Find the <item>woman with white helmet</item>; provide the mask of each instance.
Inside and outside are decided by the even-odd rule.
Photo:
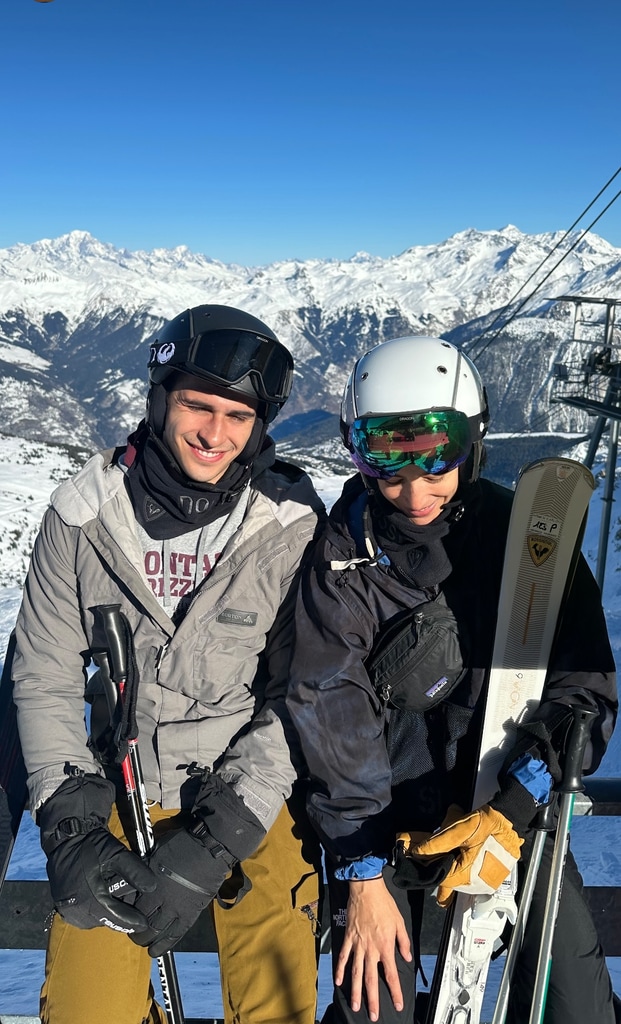
[[[524,732],[507,762],[496,797],[476,813],[477,839],[470,839],[475,818],[456,809],[469,806],[513,492],[481,477],[488,417],[487,399],[476,367],[458,348],[440,338],[403,337],[376,346],[356,361],[344,392],[341,422],[342,437],[360,474],[347,481],[302,580],[296,615],[296,635],[287,703],[298,732],[310,775],[309,815],[325,847],[330,891],[335,992],[323,1022],[411,1021],[422,1019],[415,997],[424,875],[434,876],[437,857],[404,857],[396,842],[397,833],[419,831],[429,836],[442,826],[444,847],[459,851],[475,882],[474,848],[493,841],[499,867],[494,889],[519,858],[539,806],[548,800],[573,703],[589,702],[598,713],[586,771],[597,768],[614,724],[617,707],[614,668],[598,588],[584,560],[580,560],[538,713],[538,738]],[[570,858],[561,904],[545,1018],[546,1024],[614,1023],[613,995],[602,949],[581,892],[581,878]],[[527,1023],[542,908],[537,891],[507,1017],[511,1024]],[[452,856],[443,865],[436,899],[448,905],[458,884]],[[549,854],[539,877],[543,890]]]

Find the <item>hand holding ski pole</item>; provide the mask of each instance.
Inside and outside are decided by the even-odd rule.
[[[243,860],[255,851],[265,836],[265,828],[232,787],[208,769],[204,770],[189,826],[170,830],[156,843],[153,836],[138,748],[135,709],[137,693],[137,672],[134,662],[131,633],[128,622],[121,616],[118,606],[101,606],[99,610],[107,637],[111,675],[121,696],[122,717],[115,715],[111,724],[118,722],[116,732],[118,744],[128,751],[122,763],[127,792],[135,822],[138,844],[157,879],[157,888],[149,893],[141,891],[136,898],[135,906],[148,922],[144,930],[131,933],[132,941],[148,948],[150,955],[160,962],[165,956],[172,972],[174,966],[170,951],[196,921],[202,910],[210,904],[235,863]]]
[[[42,806],[38,813],[42,846],[47,858],[47,870],[54,905],[65,921],[77,928],[88,929],[104,926],[129,934],[146,926],[146,916],[123,898],[124,894],[156,890],[156,878],[147,865],[116,838],[107,827],[114,798],[114,785],[99,775],[80,772],[68,778]]]
[[[130,628],[118,605],[101,605],[96,610],[100,616],[107,642],[107,652],[101,653],[100,670],[109,708],[111,725],[115,730],[115,740],[122,750],[122,771],[135,830],[136,842],[140,856],[145,859],[154,848],[155,844],[137,742],[138,731],[135,716],[138,680],[133,655],[133,642]],[[162,991],[170,1024],[183,1024],[184,1018],[175,962],[172,953],[167,952],[157,958]],[[148,921],[145,912],[136,908],[142,922]],[[145,889],[138,891],[138,898]]]
[[[159,840],[149,858],[149,864],[159,881],[156,892],[140,894],[135,904],[148,918],[148,928],[142,933],[132,934],[132,941],[147,946],[152,957],[173,947],[195,922],[201,911],[211,903],[235,863],[244,860],[253,853],[265,836],[265,828],[231,785],[206,768],[202,776],[191,819],[187,826],[169,831]]]

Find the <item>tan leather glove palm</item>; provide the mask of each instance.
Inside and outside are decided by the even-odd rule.
[[[455,890],[477,895],[494,893],[509,874],[519,857],[523,841],[516,833],[511,823],[500,812],[486,805],[476,811],[466,814],[455,806],[451,807],[440,829],[429,838],[421,838],[420,833],[401,833],[396,837],[406,856],[416,859],[440,858],[451,852],[455,854],[453,862],[437,889],[436,900],[442,906],[449,906]]]

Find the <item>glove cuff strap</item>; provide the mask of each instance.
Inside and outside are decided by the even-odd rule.
[[[188,830],[189,834],[199,841],[211,854],[215,858],[226,856],[230,859],[231,855],[227,849],[212,836],[207,826],[203,820],[197,817],[192,825]]]
[[[81,835],[85,835],[93,831],[101,828],[105,823],[100,819],[91,818],[87,819],[72,816],[64,818],[60,821],[54,830],[45,840],[42,844],[43,851],[47,855],[64,842],[70,839]]]

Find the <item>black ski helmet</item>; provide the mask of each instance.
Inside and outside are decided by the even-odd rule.
[[[174,373],[187,373],[241,395],[250,397],[258,401],[258,417],[266,424],[272,421],[289,397],[293,378],[293,357],[265,323],[250,314],[230,306],[206,304],[188,309],[166,323],[151,341],[148,367],[150,387],[147,402],[147,420],[157,436],[162,434],[166,409],[166,392],[171,383],[169,379]]]

